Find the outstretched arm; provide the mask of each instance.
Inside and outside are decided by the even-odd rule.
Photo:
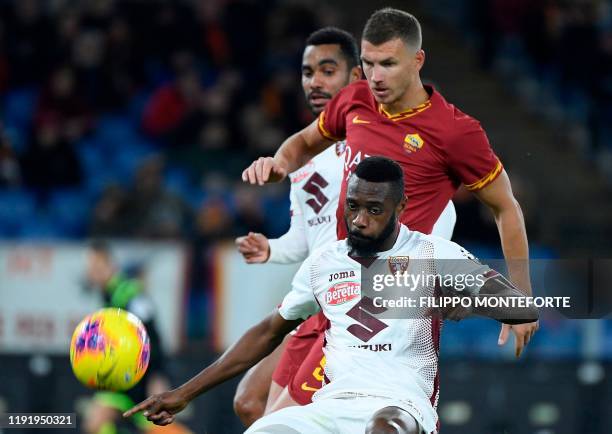
[[[524,220],[520,205],[514,197],[507,173],[503,170],[496,180],[487,186],[474,193],[493,213],[500,237],[503,253],[507,263],[509,275],[515,285],[527,295],[531,295],[531,287],[528,262],[529,256],[528,242]]]
[[[124,417],[128,417],[140,411],[144,411],[144,415],[151,421],[159,425],[167,425],[173,421],[175,414],[183,410],[188,403],[199,395],[247,370],[273,351],[282,341],[285,335],[295,328],[302,320],[287,321],[276,310],[258,324],[250,329],[231,347],[218,359],[190,380],[174,390],[150,397],[124,413]]]
[[[518,358],[538,327],[538,310],[531,304],[527,303],[529,297],[493,269],[482,276],[486,279],[476,293],[472,291],[455,290],[451,288],[442,288],[442,295],[460,296],[473,298],[469,306],[465,308],[460,306],[453,308],[441,309],[441,314],[445,318],[457,321],[472,316],[479,316],[491,318],[512,327],[515,334],[515,354]],[[518,303],[512,304],[511,299],[517,300],[524,299],[524,308]],[[487,297],[495,297],[499,299],[496,303],[487,302]],[[536,327],[521,327],[532,324]]]
[[[315,156],[330,146],[333,142],[322,135],[318,127],[318,120],[314,120],[310,125],[286,139],[276,153],[274,157],[261,157],[253,162],[242,174],[242,180],[249,183],[262,185],[268,182],[277,182],[281,181],[290,173],[300,168]]]
[[[538,319],[538,310],[532,305],[519,308],[501,303],[485,303],[479,304],[475,303],[473,310],[474,315],[489,317],[505,324],[520,324],[536,322]],[[499,273],[492,271],[490,276],[484,283],[476,297],[483,299],[489,297],[497,297],[502,300],[505,298],[527,298],[527,296]]]
[[[527,235],[523,216],[520,206],[514,197],[507,173],[503,170],[497,179],[487,186],[475,192],[476,196],[489,207],[493,214],[499,231],[504,257],[507,263],[509,276],[519,289],[528,295],[532,294],[529,269],[529,253]],[[532,336],[539,328],[537,322],[522,324],[503,324],[498,339],[498,345],[503,345],[507,342],[511,329],[514,333],[516,338],[516,345],[517,353],[520,354],[518,347],[523,336]]]

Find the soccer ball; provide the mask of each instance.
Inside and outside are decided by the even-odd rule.
[[[138,383],[145,373],[149,363],[150,351],[149,339],[143,323],[134,315],[124,310],[117,308],[106,308],[89,315],[80,322],[73,333],[70,348],[70,359],[73,371],[78,380],[88,387],[96,389],[115,391],[126,391]]]

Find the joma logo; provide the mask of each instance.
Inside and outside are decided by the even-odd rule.
[[[348,278],[355,277],[355,274],[353,270],[349,271],[344,271],[336,273],[331,273],[329,276],[329,282],[331,282],[334,280],[346,279]]]

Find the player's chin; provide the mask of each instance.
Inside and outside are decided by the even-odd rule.
[[[382,104],[390,104],[392,101],[393,103],[392,99],[389,94],[385,94],[384,96],[380,96],[375,94],[374,97],[377,103]]]
[[[351,247],[358,249],[369,249],[372,245],[372,239],[358,235],[350,234],[347,237],[348,242]]]
[[[313,104],[315,103],[310,103],[310,109],[312,113],[316,116],[320,115],[320,113],[324,111],[326,104],[328,100],[327,99],[325,103],[321,103]]]

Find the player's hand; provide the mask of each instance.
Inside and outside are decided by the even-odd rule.
[[[502,346],[505,345],[509,337],[510,331],[511,329],[515,336],[515,356],[518,358],[533,336],[539,328],[539,321],[529,323],[512,325],[506,324],[502,324],[501,331],[498,340],[498,345]]]
[[[264,263],[269,259],[270,253],[270,246],[267,237],[259,233],[250,232],[247,236],[238,237],[235,241],[238,250],[243,256],[247,264]]]
[[[123,417],[127,418],[138,412],[143,411],[143,415],[150,421],[157,425],[167,425],[173,422],[176,414],[185,408],[189,401],[183,397],[178,389],[156,395],[150,397],[123,413]]]
[[[283,167],[272,157],[261,157],[256,160],[246,169],[242,172],[242,180],[251,184],[265,185],[263,183],[274,182],[281,182],[287,175],[287,170]]]

